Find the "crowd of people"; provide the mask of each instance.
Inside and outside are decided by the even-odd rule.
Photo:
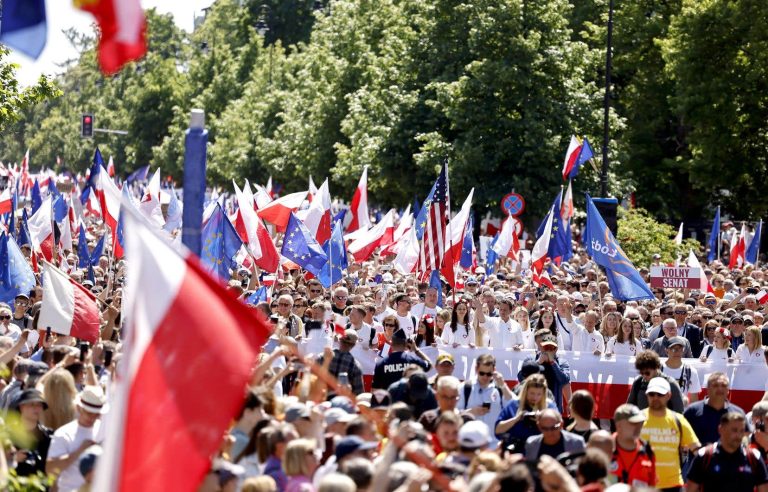
[[[240,412],[224,436],[200,491],[415,491],[419,490],[528,491],[657,489],[662,490],[768,490],[768,400],[743,409],[729,402],[728,363],[766,365],[764,311],[756,295],[768,282],[762,269],[753,266],[731,271],[718,260],[705,268],[712,292],[655,289],[653,300],[623,302],[613,297],[597,266],[579,249],[564,267],[554,267],[553,289],[535,286],[519,266],[504,258],[489,275],[483,266],[461,273],[456,290],[397,272],[384,257],[350,265],[342,281],[328,288],[300,270],[287,271],[271,286],[269,300],[251,305],[268,317],[275,330],[258,360]],[[1,382],[0,405],[5,413],[4,469],[20,476],[50,476],[53,491],[89,490],[103,442],[102,418],[110,409],[117,366],[122,356],[123,323],[121,309],[124,262],[111,259],[108,248],[91,276],[73,267],[72,277],[97,296],[102,313],[100,342],[92,345],[37,325],[43,295],[40,285],[0,307],[0,361],[10,368]],[[572,390],[568,352],[585,352],[609,359],[629,355],[637,373],[625,404],[618,406],[610,419],[597,417],[595,396],[585,389]],[[227,288],[246,303],[263,279],[256,268],[234,268]],[[490,348],[524,353],[514,381],[504,378]],[[457,373],[452,348],[475,349],[469,378]],[[376,355],[375,371],[367,375],[355,354],[358,349]],[[712,366],[704,381],[691,363],[696,359]],[[306,353],[309,340],[322,342],[317,353]],[[77,254],[66,252],[66,262],[76,266]],[[648,282],[648,267],[639,270]]]

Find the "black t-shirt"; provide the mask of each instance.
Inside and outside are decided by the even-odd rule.
[[[542,441],[539,452],[539,454],[536,459],[543,455],[547,455],[556,458],[561,454],[565,452],[564,440],[561,436],[561,439],[554,445],[547,445]]]
[[[697,452],[688,475],[689,480],[699,485],[703,491],[752,492],[756,486],[768,483],[768,470],[756,450],[752,450],[742,447],[735,453],[727,453],[718,443],[702,448]],[[746,453],[751,453],[753,457],[748,457]]]
[[[395,352],[376,363],[374,375],[372,383],[372,387],[376,389],[388,389],[390,385],[400,380],[406,367],[411,364],[417,364],[426,371],[430,369],[430,364],[426,361],[408,352]]]

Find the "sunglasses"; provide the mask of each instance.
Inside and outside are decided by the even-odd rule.
[[[294,304],[294,307],[308,307],[308,304]]]
[[[539,429],[543,432],[548,432],[555,431],[560,429],[562,425],[561,423],[556,424],[556,425],[549,427],[540,426]]]
[[[333,297],[340,300],[346,300],[347,298],[347,296],[341,296],[337,295]]]
[[[687,314],[687,311],[677,310],[675,310],[674,313],[676,315],[680,315]]]
[[[386,327],[396,327],[397,325],[393,323],[384,323],[383,326]]]
[[[11,318],[11,316],[5,315],[0,315],[0,320],[10,320]]]
[[[290,307],[293,305],[289,303],[278,303],[278,306],[285,307]]]
[[[478,371],[478,375],[481,376],[489,377],[493,376],[493,372],[490,372]]]
[[[320,289],[310,289],[310,292],[313,293],[322,293],[322,290]]]

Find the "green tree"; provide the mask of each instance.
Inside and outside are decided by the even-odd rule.
[[[654,254],[660,254],[662,263],[672,263],[678,258],[682,258],[684,263],[690,249],[696,254],[703,252],[702,245],[694,239],[690,238],[684,240],[682,246],[675,245],[674,238],[677,232],[672,226],[657,221],[645,210],[641,208],[626,210],[620,208],[618,223],[617,240],[628,257],[637,268],[650,265]]]

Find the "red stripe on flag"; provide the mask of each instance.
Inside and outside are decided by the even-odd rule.
[[[71,336],[88,341],[94,344],[98,342],[100,331],[100,323],[98,307],[94,296],[81,285],[70,279],[69,280],[73,287],[74,301],[74,310],[72,323],[70,333]]]

